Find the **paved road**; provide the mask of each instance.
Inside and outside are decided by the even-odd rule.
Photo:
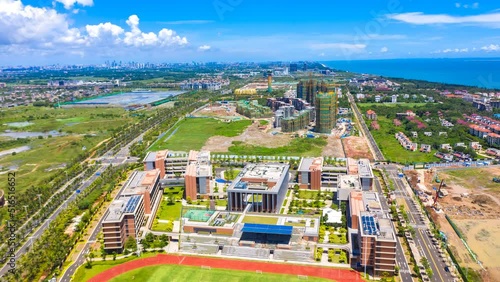
[[[396,236],[397,245],[396,246],[396,262],[400,269],[400,277],[403,282],[412,282],[413,280],[411,274],[411,270],[408,263],[403,250],[402,245],[398,236]],[[375,177],[375,186],[377,190],[381,203],[383,209],[385,213],[389,213],[390,209],[385,196],[380,185],[379,180]],[[393,223],[391,222],[392,227],[395,235],[397,231]]]
[[[89,239],[73,264],[70,265],[63,274],[60,281],[70,281],[72,277],[78,268],[80,266],[85,263],[85,255],[88,253],[91,246],[97,239],[97,235],[98,235],[101,229],[102,221],[104,220],[104,216],[100,218],[98,223],[92,232]],[[120,151],[113,156],[108,156],[100,159],[105,163],[114,160],[121,160],[121,163],[126,162],[135,162],[137,158],[129,158],[129,149],[131,145],[137,142],[142,139],[144,134],[142,134],[120,149]],[[123,185],[120,189],[115,198],[119,196],[123,189],[128,185]]]
[[[375,160],[379,160],[380,161],[385,160],[385,159],[381,151],[378,147],[365,122],[364,121],[363,116],[359,110],[355,102],[354,98],[350,92],[347,92],[347,96],[351,105],[351,107],[353,111],[361,125],[361,130],[363,131],[363,135],[365,136],[368,141],[373,154],[374,154],[375,158]]]
[[[76,271],[80,265],[84,264],[86,260],[85,255],[89,253],[90,248],[92,244],[96,242],[99,233],[101,229],[102,223],[105,217],[106,216],[102,216],[94,229],[91,234],[87,242],[84,247],[80,252],[75,262],[67,268],[63,275],[59,281],[63,281],[70,282],[72,276]],[[118,193],[115,197],[115,199],[120,195],[122,191],[127,185],[123,185]],[[106,211],[104,214],[108,213]]]
[[[430,281],[437,281],[435,282],[446,281],[452,281],[454,280],[450,273],[444,270],[445,265],[442,258],[441,258],[437,248],[432,242],[427,233],[428,228],[424,221],[419,218],[423,213],[419,204],[413,200],[413,195],[408,193],[406,185],[401,178],[398,177],[398,167],[395,165],[390,165],[386,167],[389,176],[394,182],[397,194],[404,198],[409,209],[408,213],[409,219],[409,223],[416,231],[413,237],[416,245],[419,250],[421,256],[426,257],[434,274]]]
[[[16,253],[16,260],[18,260],[26,251],[31,246],[32,242],[37,240],[49,226],[50,222],[54,220],[67,206],[70,203],[75,200],[78,194],[75,192],[58,207],[52,215],[48,217],[42,225],[30,236],[30,240],[28,240],[20,247]],[[98,176],[94,174],[85,181],[82,184],[79,188],[82,191],[86,189]],[[10,268],[8,265],[4,265],[0,270],[0,276],[4,276]],[[102,173],[107,167],[109,165],[104,165],[97,171]]]

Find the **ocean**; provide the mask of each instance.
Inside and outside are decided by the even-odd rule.
[[[455,58],[451,59],[402,59],[380,60],[364,60],[334,61],[320,62],[331,68],[358,73],[373,74],[388,77],[393,77],[411,79],[424,80],[428,81],[461,85],[474,86],[491,89],[500,89],[500,58]]]

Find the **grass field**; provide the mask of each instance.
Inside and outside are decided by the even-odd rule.
[[[10,155],[0,158],[0,166],[4,169],[17,169],[17,189],[21,191],[27,188],[41,184],[44,179],[52,174],[61,173],[59,169],[63,167],[79,154],[83,153],[83,147],[89,150],[103,140],[109,138],[115,130],[124,125],[135,120],[125,110],[116,108],[92,108],[56,109],[44,107],[17,107],[0,111],[0,131],[9,130],[16,132],[37,132],[60,131],[68,135],[41,139],[30,139],[26,145],[32,149],[15,155]],[[17,122],[27,122],[32,123],[24,127],[11,127],[6,123]],[[0,182],[0,188],[6,189],[7,182]],[[11,147],[19,147],[14,144],[11,146],[0,149],[5,151]]]
[[[405,149],[401,146],[391,131],[394,127],[391,121],[384,117],[378,117],[378,122],[380,126],[380,130],[372,130],[371,132],[379,147],[384,155],[386,160],[389,160],[402,163],[421,162],[434,162],[440,160],[434,156],[435,150],[430,153],[422,153],[418,151],[412,152]]]
[[[182,205],[181,202],[175,202],[175,204],[171,205],[168,204],[168,201],[163,200],[156,215],[160,218],[158,219],[174,221],[179,219],[180,218]]]
[[[247,223],[266,224],[275,224],[278,222],[278,218],[276,217],[271,217],[253,216],[245,216],[243,220],[242,221],[243,223]]]
[[[500,177],[500,169],[493,167],[487,168],[472,168],[456,170],[451,170],[440,172],[440,177],[445,177],[450,184],[454,184],[455,183],[469,189],[480,188],[484,188],[491,189],[490,191],[496,192],[500,192],[500,185],[492,181],[492,177]]]
[[[167,134],[152,147],[151,146],[150,151],[154,151],[166,149],[182,151],[197,150],[201,149],[208,139],[213,136],[221,136],[232,137],[237,136],[243,132],[252,122],[249,120],[241,120],[228,123],[209,118],[187,118],[179,123],[172,131],[174,135]]]
[[[322,138],[297,138],[292,140],[288,145],[280,147],[275,148],[271,148],[260,146],[256,146],[247,144],[240,141],[233,141],[233,145],[228,149],[230,153],[238,155],[255,155],[259,156],[263,155],[268,156],[318,156],[322,154],[323,147],[327,145],[327,141]]]
[[[246,271],[238,271],[223,269],[203,269],[199,267],[172,265],[160,265],[141,268],[127,272],[110,280],[111,282],[132,281],[151,282],[170,281],[174,282],[175,281],[181,282],[188,281],[221,282],[272,281],[304,281],[295,275],[264,274]],[[308,281],[331,281],[329,280],[312,277],[308,277]]]
[[[84,265],[80,266],[73,276],[72,281],[79,282],[83,282],[87,281],[96,275],[106,270],[123,263],[137,259],[139,259],[134,255],[131,256],[124,259],[118,259],[113,261],[111,256],[108,256],[107,261],[94,261],[92,264],[92,268],[88,269]],[[158,253],[143,253],[140,258],[144,258],[154,256]]]
[[[427,104],[425,103],[410,103],[401,102],[397,103],[358,103],[358,106],[363,108],[375,106],[394,107],[406,107],[404,108],[413,107],[417,107],[424,106]]]
[[[297,198],[302,199],[316,199],[317,195],[318,195],[318,191],[304,190],[299,190],[299,194]]]

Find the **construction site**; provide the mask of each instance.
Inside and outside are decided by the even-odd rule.
[[[500,256],[500,219],[498,215],[500,211],[500,186],[495,180],[500,174],[500,167],[485,167],[481,168],[460,168],[434,169],[411,171],[406,173],[410,180],[412,187],[416,187],[417,193],[429,212],[440,231],[446,236],[446,241],[462,268],[475,270],[481,277],[482,281],[500,281],[500,266],[497,261]]]

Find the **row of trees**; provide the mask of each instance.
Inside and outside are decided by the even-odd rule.
[[[108,184],[124,176],[124,172],[128,167],[121,167],[110,167],[92,184],[86,189],[82,193],[68,208],[59,214],[50,224],[48,228],[33,245],[29,251],[20,258],[15,272],[6,274],[3,278],[7,281],[36,281],[42,276],[55,271],[56,275],[72,249],[83,235],[85,228],[81,227],[77,231],[71,235],[65,232],[67,227],[72,221],[74,217],[83,212],[78,208],[78,204],[83,201],[96,190],[102,193],[111,193]],[[88,210],[89,217],[97,211],[99,207],[106,198],[102,197],[102,202],[95,207]]]

